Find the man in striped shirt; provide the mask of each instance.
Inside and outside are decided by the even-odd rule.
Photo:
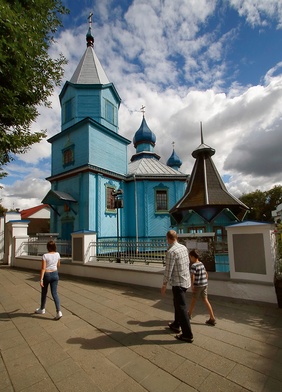
[[[175,337],[179,340],[191,343],[193,342],[193,336],[189,319],[185,293],[191,285],[191,282],[189,268],[189,262],[188,251],[186,247],[178,243],[177,238],[177,233],[173,230],[169,230],[166,237],[169,245],[166,257],[166,264],[163,281],[163,285],[161,291],[162,295],[165,295],[166,289],[168,282],[172,286],[173,300],[175,313],[173,322],[168,324],[170,329],[178,333]],[[180,327],[182,332],[180,335]]]

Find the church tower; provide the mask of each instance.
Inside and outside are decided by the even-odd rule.
[[[94,50],[94,39],[91,29],[92,19],[90,13],[89,22],[89,27],[86,37],[86,49],[71,79],[65,83],[60,95],[61,111],[61,131],[48,140],[52,146],[51,175],[48,179],[51,183],[51,190],[42,201],[52,206],[51,223],[51,231],[60,233],[61,239],[70,239],[71,232],[85,230],[94,231],[100,236],[115,236],[115,225],[113,221],[117,215],[113,204],[112,191],[120,187],[123,179],[127,172],[127,147],[130,141],[119,135],[118,120],[118,112],[121,100],[115,88],[114,84],[110,82]]]

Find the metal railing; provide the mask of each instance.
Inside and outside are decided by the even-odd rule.
[[[20,247],[17,251],[17,256],[27,255],[34,256],[42,256],[43,254],[47,252],[46,243],[46,241],[39,241],[34,237],[32,237],[26,241],[22,242]],[[72,254],[71,245],[71,241],[57,240],[56,241],[56,248],[59,253],[60,253],[61,257],[71,258]]]
[[[118,241],[115,239],[111,240],[101,239],[96,242],[91,243],[90,246],[96,247],[96,261],[108,260],[111,262],[122,262],[132,264],[137,262],[144,263],[148,265],[152,263],[158,263],[165,264],[165,260],[167,245],[166,240],[162,238],[158,239],[152,238],[154,239],[149,239],[138,241],[127,239],[121,239]]]

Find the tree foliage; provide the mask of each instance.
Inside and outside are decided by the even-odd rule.
[[[259,190],[246,194],[243,194],[239,199],[251,209],[247,218],[248,220],[273,222],[272,214],[272,210],[273,212],[279,204],[282,203],[282,186],[278,185],[271,189],[263,192]]]
[[[33,133],[29,128],[38,115],[38,109],[39,105],[50,106],[49,98],[53,91],[55,86],[59,84],[63,74],[63,66],[66,61],[61,53],[57,59],[51,58],[48,52],[50,47],[54,41],[54,36],[57,30],[62,25],[61,16],[69,11],[62,4],[61,0],[1,0],[0,9],[0,131],[0,167],[11,161],[13,154],[25,153],[31,145],[43,139],[46,135],[46,131],[42,130]],[[2,171],[0,174],[0,178],[6,174]]]
[[[7,213],[7,209],[2,206],[2,204],[0,204],[0,217],[2,217],[3,216],[6,211]]]

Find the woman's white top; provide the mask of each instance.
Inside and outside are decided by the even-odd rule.
[[[55,271],[57,270],[57,266],[58,262],[60,259],[60,254],[57,252],[53,253],[47,253],[43,255],[43,259],[46,263],[46,270]]]

